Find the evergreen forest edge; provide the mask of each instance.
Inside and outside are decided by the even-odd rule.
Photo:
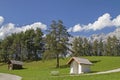
[[[46,32],[46,36],[44,36],[45,34],[43,33],[41,29],[37,28],[36,30],[32,29],[26,30],[25,32],[15,33],[9,36],[7,36],[2,40],[0,40],[0,62],[6,62],[10,59],[18,60],[23,61],[35,61],[42,60],[51,59],[55,58],[56,60],[56,67],[59,67],[59,58],[64,58],[69,55],[70,56],[120,56],[120,40],[117,39],[116,36],[110,37],[107,38],[107,41],[103,42],[102,40],[97,41],[99,40],[90,41],[86,38],[80,37],[75,37],[71,42],[70,39],[72,36],[68,33],[66,28],[61,20],[57,20],[59,21],[52,21],[52,22],[49,28]]]

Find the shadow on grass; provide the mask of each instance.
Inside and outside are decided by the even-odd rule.
[[[100,60],[99,60],[90,61],[93,63],[97,63],[102,61]]]
[[[97,71],[91,71],[88,73],[95,73],[99,71]]]
[[[29,68],[14,68],[16,69],[12,69],[15,70],[24,70]]]
[[[27,68],[21,68],[24,69],[29,69]]]

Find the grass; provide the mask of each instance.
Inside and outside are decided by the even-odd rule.
[[[104,71],[113,69],[120,68],[120,63],[119,65],[120,61],[120,57],[112,57],[106,56],[102,57],[104,56],[98,57],[99,56],[95,57],[96,56],[92,57],[84,57],[90,60],[93,64],[91,68],[93,72],[95,71],[96,72],[100,71]]]
[[[55,66],[56,60],[51,60],[43,62],[43,61],[32,62],[28,63],[24,63],[24,68],[26,69],[18,70],[10,70],[12,71],[7,70],[7,65],[5,64],[0,64],[0,72],[5,73],[15,74],[23,77],[23,80],[103,80],[101,79],[106,80],[120,80],[120,72],[116,73],[107,74],[95,75],[87,75],[71,76],[69,74],[69,69],[70,69],[66,64],[69,59],[69,58],[65,59],[61,59],[60,62],[61,67],[59,68],[55,68]],[[120,63],[119,65],[120,59],[120,57],[98,57],[92,56],[94,57],[83,57],[89,59],[89,60],[94,63],[93,64],[91,67],[92,72],[104,71],[113,69],[120,68]],[[57,71],[59,72],[59,76],[52,76],[51,73],[53,71]]]

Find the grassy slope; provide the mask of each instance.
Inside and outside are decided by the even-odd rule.
[[[0,72],[15,74],[23,77],[23,80],[79,80],[77,79],[82,80],[102,80],[100,79],[107,80],[118,80],[120,79],[119,75],[120,77],[120,72],[116,73],[107,74],[103,75],[91,75],[87,76],[89,75],[73,76],[69,76],[69,67],[67,67],[65,66],[67,62],[70,59],[68,58],[66,59],[61,59],[60,62],[61,62],[60,64],[62,65],[61,68],[57,69],[55,67],[55,62],[56,62],[55,60],[51,60],[43,62],[41,61],[35,62],[25,63],[24,65],[25,69],[21,70],[15,70],[11,71],[7,70],[7,65],[1,65],[0,68]],[[95,72],[108,70],[118,68],[120,67],[119,60],[120,62],[120,57],[84,57],[86,58],[90,59],[89,60],[93,62],[93,64],[91,68],[92,72]],[[56,70],[60,72],[60,76],[52,76],[51,77],[50,72],[53,71]]]

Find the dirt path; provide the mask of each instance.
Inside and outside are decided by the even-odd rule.
[[[22,78],[22,77],[10,74],[2,73],[0,73],[0,80],[21,80]]]
[[[112,70],[111,70],[99,72],[87,74],[85,75],[91,75],[100,74],[104,74],[116,72],[120,72],[120,68]]]

